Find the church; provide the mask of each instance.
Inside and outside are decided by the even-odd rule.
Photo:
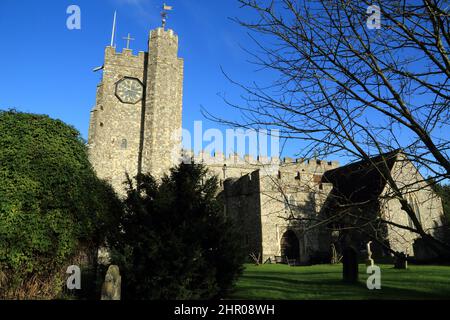
[[[367,210],[392,222],[383,231],[384,255],[391,250],[409,255],[426,257],[427,252],[417,246],[418,235],[408,230],[397,228],[396,224],[409,225],[408,217],[395,199],[389,197],[389,187],[377,173],[377,160],[352,164],[341,167],[338,162],[315,159],[251,159],[247,156],[239,155],[225,156],[221,154],[211,155],[203,153],[193,156],[194,162],[206,164],[211,174],[218,175],[226,214],[236,218],[241,228],[242,244],[250,255],[257,258],[262,262],[279,262],[294,260],[298,265],[329,262],[332,248],[340,232],[332,231],[321,223],[325,216],[337,213],[340,206],[334,199],[336,194],[352,196],[358,190],[358,201],[364,201]],[[135,54],[128,47],[119,53],[113,43],[105,49],[102,80],[97,87],[95,107],[91,110],[88,143],[90,160],[99,178],[108,181],[120,196],[124,194],[126,173],[133,177],[140,173],[149,173],[158,179],[176,165],[174,154],[180,153],[180,138],[176,133],[181,132],[182,124],[184,60],[178,56],[178,35],[164,26],[150,31],[148,43],[148,51]],[[434,234],[442,224],[443,210],[441,200],[429,187],[412,189],[409,196],[414,204],[416,214],[426,231]],[[386,155],[393,175],[402,184],[412,184],[423,179],[415,167],[399,152]]]

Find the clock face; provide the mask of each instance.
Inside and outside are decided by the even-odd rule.
[[[138,79],[125,77],[116,84],[116,95],[121,102],[129,104],[135,104],[142,100],[143,92],[143,85]]]

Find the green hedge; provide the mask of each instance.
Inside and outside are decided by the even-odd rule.
[[[120,203],[111,188],[105,183],[97,179],[88,160],[86,146],[78,131],[60,121],[44,116],[3,110],[0,114],[0,266],[3,282],[0,291],[0,296],[18,295],[17,290],[28,285],[37,279],[46,279],[48,286],[52,287],[58,276],[80,247],[99,245],[114,220],[114,212],[120,211]],[[44,293],[32,293],[30,289],[23,289],[22,298]],[[48,298],[57,293],[58,288],[48,288],[47,292]]]

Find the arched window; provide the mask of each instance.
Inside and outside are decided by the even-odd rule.
[[[122,139],[121,144],[121,149],[123,150],[127,149],[127,139]]]

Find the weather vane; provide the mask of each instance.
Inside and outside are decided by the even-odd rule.
[[[162,9],[161,15],[162,19],[162,25],[163,29],[165,28],[167,20],[168,13],[173,10],[173,6],[166,5],[164,2]]]

